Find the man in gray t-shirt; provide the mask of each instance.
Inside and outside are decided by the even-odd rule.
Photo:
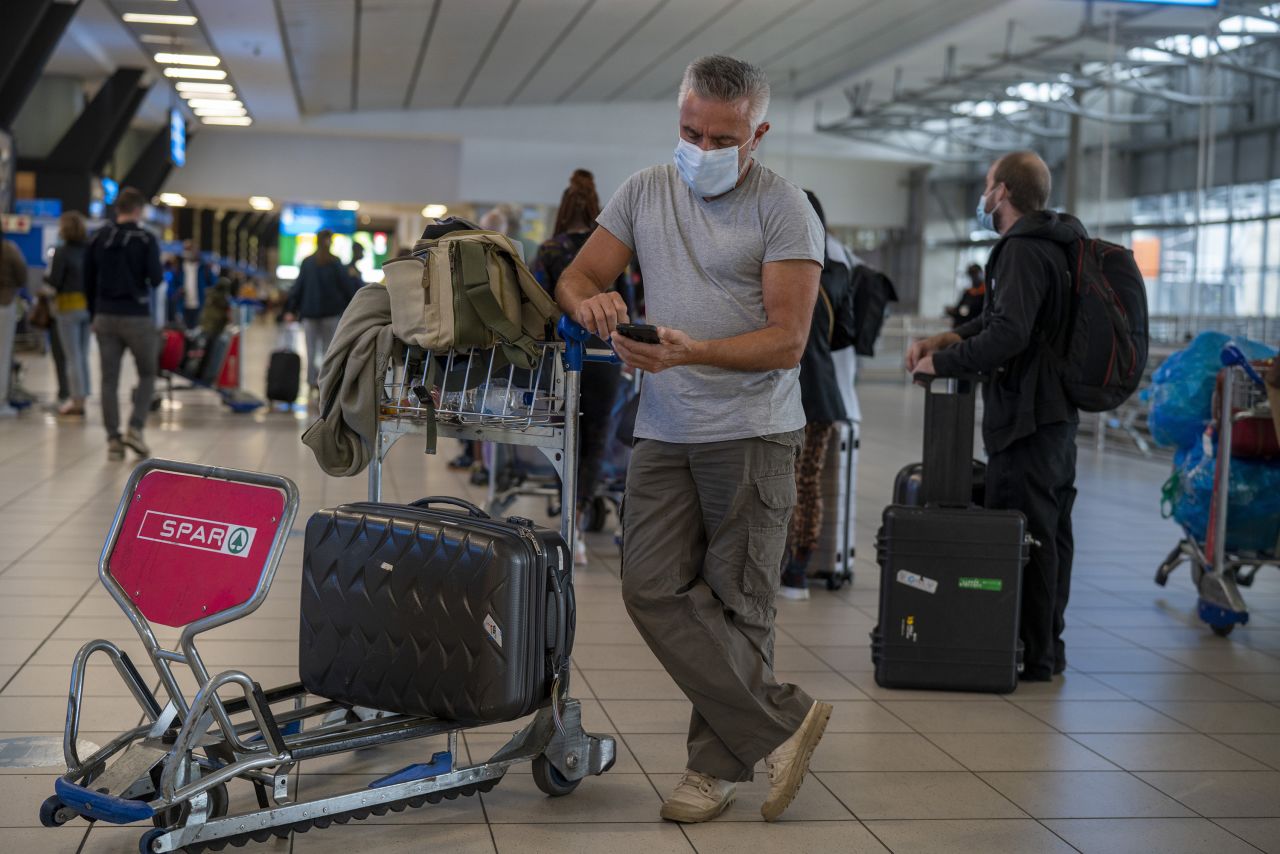
[[[697,822],[715,818],[734,800],[736,782],[751,780],[756,762],[766,760],[771,786],[761,814],[774,821],[793,800],[831,713],[831,705],[814,701],[795,685],[779,684],[773,673],[774,605],[789,519],[795,502],[794,466],[805,422],[797,379],[824,259],[824,231],[803,193],[751,158],[767,130],[768,83],[760,69],[729,57],[711,56],[690,64],[680,88],[679,140],[673,165],[651,167],[629,178],[598,216],[598,227],[560,280],[555,294],[563,310],[594,333],[610,339],[624,362],[645,372],[627,486],[624,524],[623,597],[633,621],[649,646],[693,704],[686,773],[660,811],[668,821]],[[606,290],[635,255],[643,269],[648,320],[657,326],[658,343],[641,343],[616,328],[630,319],[620,295]]]

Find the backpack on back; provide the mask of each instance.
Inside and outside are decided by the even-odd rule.
[[[1102,412],[1115,409],[1135,392],[1142,381],[1148,355],[1148,310],[1145,283],[1130,249],[1101,239],[1083,238],[1065,245],[1072,291],[1065,349],[1045,348],[1057,357],[1066,395],[1073,405],[1086,412]]]
[[[393,333],[398,340],[430,350],[500,348],[509,363],[525,369],[534,367],[542,355],[537,343],[546,337],[546,326],[559,318],[561,311],[521,260],[519,249],[506,235],[473,227],[463,221],[465,227],[427,236],[416,242],[412,256],[388,262],[383,267],[390,300]]]
[[[874,357],[874,345],[879,336],[887,314],[889,302],[898,302],[896,291],[890,279],[884,274],[865,265],[859,265],[853,272],[854,349],[859,356]]]

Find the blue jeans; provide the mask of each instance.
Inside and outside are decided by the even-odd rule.
[[[89,360],[90,338],[90,317],[87,308],[74,311],[59,313],[55,316],[60,344],[65,361],[69,394],[72,399],[82,401],[90,395],[90,369]]]

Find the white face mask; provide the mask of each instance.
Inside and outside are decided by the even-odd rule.
[[[674,153],[674,161],[682,178],[694,192],[704,197],[714,197],[727,192],[735,186],[739,177],[738,150],[750,144],[750,140],[742,146],[722,148],[706,151],[680,137]]]

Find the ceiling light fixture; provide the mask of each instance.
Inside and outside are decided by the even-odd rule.
[[[338,209],[350,211],[355,211],[360,209],[360,202],[352,200],[342,200],[337,203]]]
[[[224,80],[227,75],[226,71],[219,69],[178,67],[166,67],[163,74],[168,78],[183,79],[212,80],[217,81]]]
[[[238,100],[224,100],[201,98],[192,98],[187,101],[188,105],[194,109],[200,109],[207,108],[217,110],[243,108],[243,103]]]
[[[442,217],[447,213],[448,209],[444,204],[427,204],[421,211],[422,216],[429,219],[438,219]]]
[[[199,19],[195,16],[128,12],[122,15],[123,21],[127,23],[171,25],[180,26],[194,26]]]
[[[238,97],[234,91],[216,92],[198,92],[178,91],[180,97],[190,100],[197,99],[203,99],[223,101],[237,99]]]
[[[186,82],[177,82],[175,86],[178,92],[211,94],[218,93],[233,93],[232,84],[220,83]]]
[[[234,117],[247,115],[247,112],[242,108],[238,108],[222,110],[207,108],[201,108],[192,110],[197,117],[221,117],[230,116]]]
[[[154,55],[155,62],[163,64],[183,65],[215,67],[221,64],[220,58],[216,56],[200,54],[184,54],[160,52]]]
[[[274,203],[269,197],[261,196],[251,196],[248,201],[250,206],[255,210],[262,211],[268,211],[274,209]]]
[[[208,125],[233,126],[248,126],[252,124],[252,119],[247,116],[203,116],[201,119],[202,123]]]
[[[179,193],[168,192],[160,194],[157,198],[160,203],[171,207],[182,207],[187,205],[187,198]]]
[[[146,44],[166,45],[173,46],[181,44],[191,44],[190,40],[181,37],[168,35],[144,34],[139,37],[140,41]]]

